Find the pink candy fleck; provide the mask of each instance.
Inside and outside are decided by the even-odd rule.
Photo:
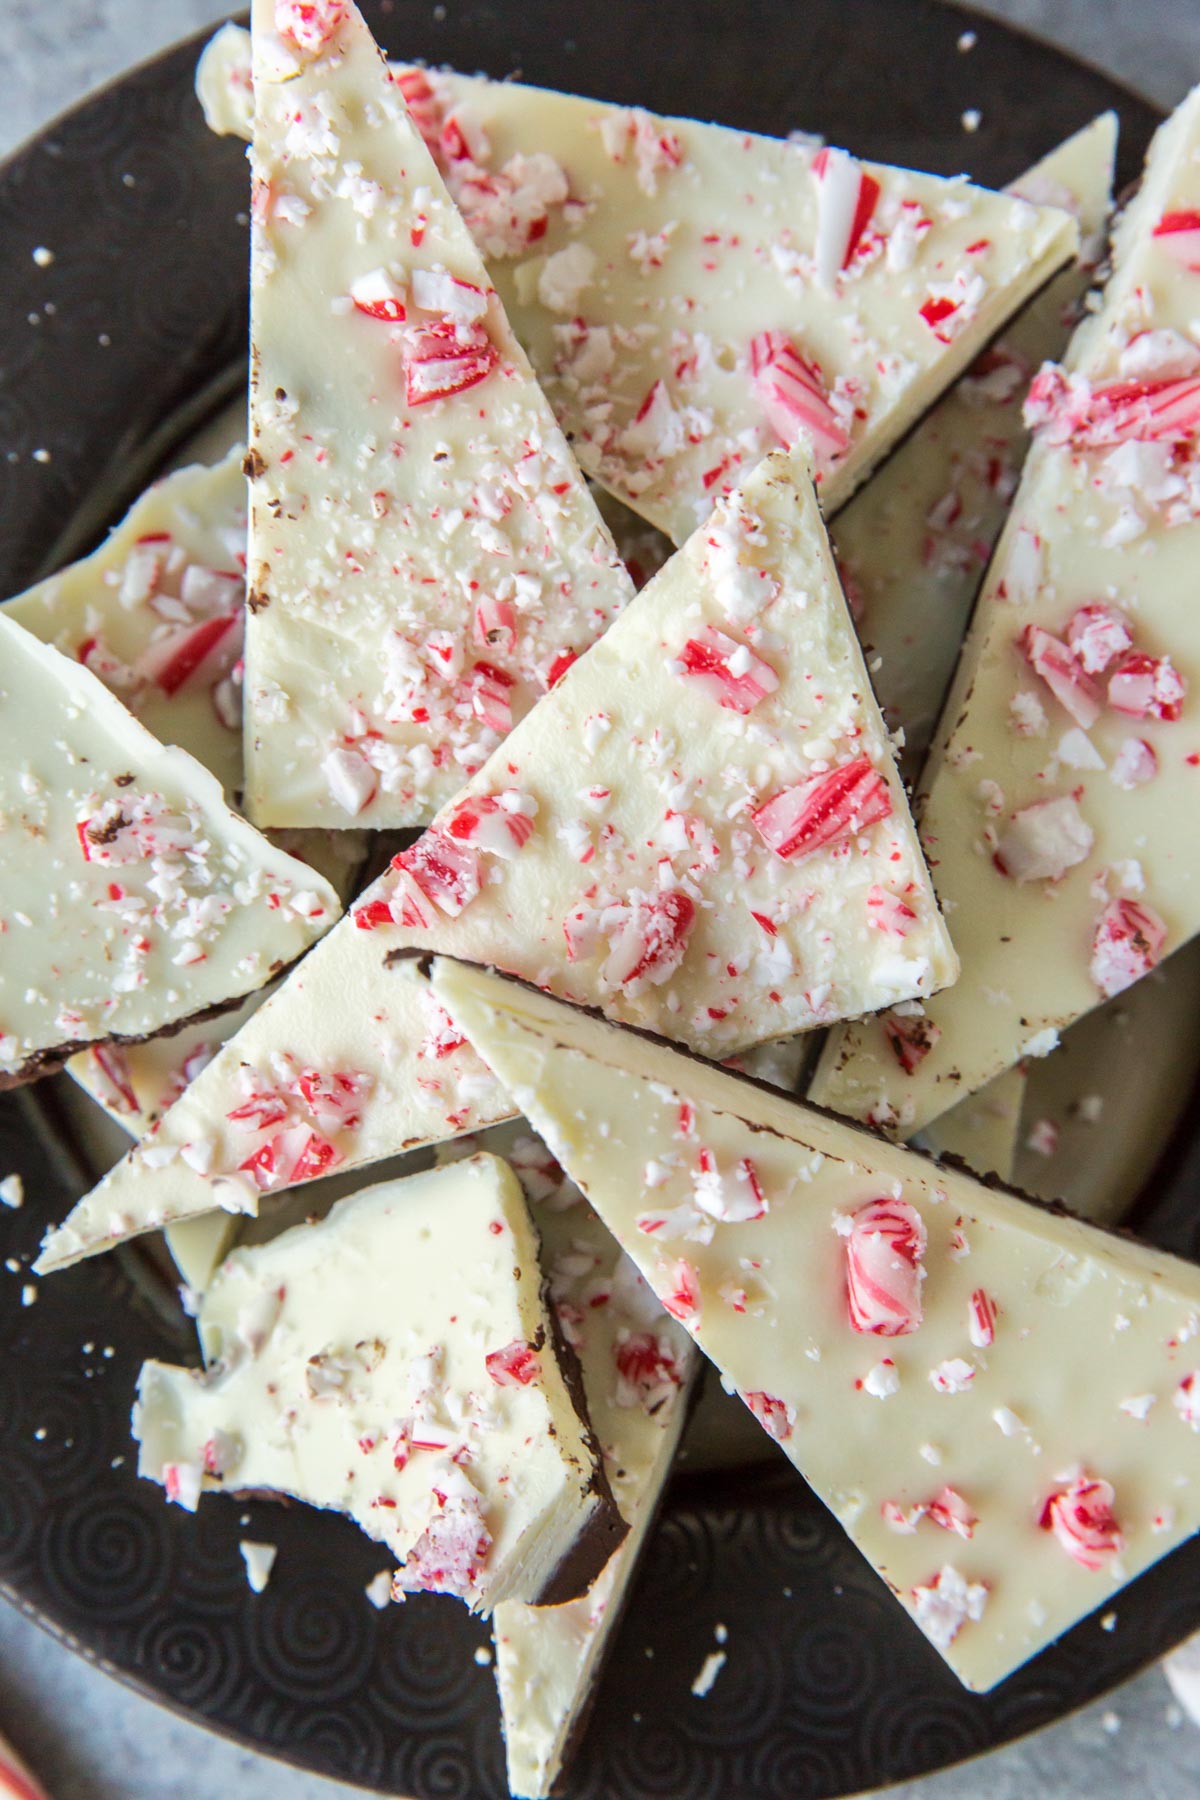
[[[523,1387],[529,1385],[540,1377],[541,1369],[540,1360],[535,1350],[522,1340],[516,1340],[501,1349],[487,1353],[485,1357],[485,1367],[493,1382],[500,1387]]]
[[[885,1336],[910,1335],[922,1324],[921,1290],[924,1278],[922,1259],[926,1246],[925,1223],[914,1205],[902,1199],[879,1199],[866,1203],[848,1218],[837,1221],[839,1233],[845,1237],[846,1287],[849,1321],[855,1332]]]
[[[1167,934],[1166,924],[1152,909],[1131,898],[1119,898],[1110,902],[1101,915],[1094,934],[1089,972],[1094,983],[1106,999],[1116,995],[1150,972],[1160,961]]]
[[[1039,1521],[1043,1529],[1051,1530],[1062,1547],[1079,1565],[1090,1572],[1097,1572],[1120,1555],[1124,1547],[1124,1539],[1113,1510],[1115,1496],[1112,1485],[1103,1479],[1080,1477],[1046,1500]]]
[[[764,1392],[746,1392],[743,1397],[747,1406],[768,1434],[778,1442],[783,1442],[792,1435],[792,1415],[785,1402]]]
[[[867,756],[862,757],[776,794],[751,814],[752,821],[770,849],[786,861],[805,856],[889,818],[893,809],[889,786]]]

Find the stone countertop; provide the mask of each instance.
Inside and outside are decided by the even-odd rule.
[[[0,1725],[43,1778],[55,1800],[252,1800],[352,1800],[359,1790],[304,1774],[233,1746],[123,1688],[15,1611],[0,1606]],[[888,1792],[897,1800],[1102,1800],[1136,1790],[1139,1800],[1191,1800],[1200,1790],[1200,1737],[1176,1706],[1162,1674],[1155,1669],[1073,1718],[981,1761]],[[87,90],[164,46],[221,18],[230,9],[218,0],[0,0],[0,156]],[[1200,74],[1200,0],[982,0],[979,10],[1011,20],[1111,71],[1164,106],[1175,104]]]

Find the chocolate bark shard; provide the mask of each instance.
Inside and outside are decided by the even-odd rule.
[[[922,831],[964,962],[956,991],[926,1007],[924,1049],[907,1067],[896,1051],[893,1013],[834,1032],[811,1091],[819,1102],[903,1132],[917,1128],[1020,1058],[1045,1054],[1070,1023],[1133,982],[1200,930],[1200,863],[1181,822],[1191,818],[1196,792],[1195,735],[1200,716],[1200,616],[1192,602],[1200,529],[1200,345],[1195,332],[1200,276],[1177,223],[1200,206],[1200,89],[1156,135],[1140,188],[1118,223],[1104,302],[1076,331],[1062,370],[1048,366],[1033,384],[1028,404],[1037,435],[936,735],[917,803]]]
[[[249,814],[262,825],[408,826],[426,823],[549,687],[564,657],[579,654],[620,613],[633,588],[470,237],[356,7],[328,14],[328,33],[280,38],[272,0],[256,0],[249,565],[253,599],[246,632],[246,777]]]
[[[669,1317],[587,1202],[522,1120],[444,1147],[439,1158],[446,1161],[479,1147],[502,1154],[522,1182],[541,1240],[541,1255],[552,1306],[577,1358],[588,1413],[628,1536],[585,1595],[561,1608],[531,1607],[512,1601],[501,1603],[493,1618],[497,1680],[502,1709],[510,1791],[525,1796],[549,1794],[577,1737],[661,1497],[689,1408],[701,1360],[685,1331]]]
[[[291,963],[335,921],[341,909],[333,889],[306,866],[276,849],[227,808],[215,778],[184,752],[160,745],[87,668],[44,644],[12,619],[0,614],[5,689],[0,700],[0,811],[4,826],[4,931],[0,933],[0,1087],[31,1079],[89,1043],[139,1040],[232,1005]]]
[[[1061,355],[1070,337],[1071,323],[1104,248],[1117,138],[1117,117],[1109,112],[1069,138],[1013,183],[1011,191],[1057,205],[1077,217],[1081,235],[1080,257],[1019,313],[937,404],[830,526],[831,540],[884,715],[905,733],[899,761],[907,780],[918,776],[943,704],[988,558],[1002,530],[1031,437],[1021,415],[1025,388],[1043,360]]]
[[[212,468],[196,465],[177,470],[148,489],[95,551],[4,604],[3,614],[89,669],[157,738],[187,751],[214,774],[233,805],[241,788],[241,693],[234,673],[241,656],[246,549],[246,491],[240,470],[241,452],[236,448]]]
[[[966,1685],[986,1690],[1200,1527],[1200,1269],[980,1181],[845,1121],[483,970],[436,958],[430,985],[658,1293],[789,1455]]]
[[[453,1167],[387,1183],[340,1202],[321,1224],[297,1226],[265,1246],[232,1252],[210,1287],[197,1317],[208,1373],[151,1362],[143,1369],[135,1418],[140,1473],[163,1483],[169,1498],[194,1507],[202,1490],[265,1490],[345,1513],[397,1558],[396,1591],[448,1591],[483,1613],[505,1598],[562,1600],[585,1591],[625,1535],[606,1477],[554,1352],[537,1259],[537,1239],[516,1178],[499,1158],[479,1156]]]
[[[1004,1182],[1012,1182],[1027,1082],[1023,1069],[1014,1068],[993,1079],[987,1086],[940,1116],[922,1135],[922,1143],[936,1155],[951,1154],[979,1175],[994,1175]]]
[[[393,73],[485,259],[511,320],[585,469],[680,544],[760,455],[803,430],[815,451],[825,512],[834,511],[1005,323],[1073,253],[1073,225],[1063,214],[952,180],[859,161],[840,150],[793,143],[507,82],[399,67]],[[213,129],[246,133],[247,51],[223,32],[206,55],[197,81]]]
[[[277,1134],[278,1123],[246,1102],[266,1090],[291,1121],[304,1119],[303,1070],[355,1078],[354,1118],[321,1131],[340,1167],[364,1163],[511,1116],[507,1098],[405,970],[381,971],[397,955],[422,945],[494,962],[719,1056],[905,996],[925,995],[957,970],[803,463],[797,455],[768,457],[520,725],[455,803],[360,901],[350,920],[243,1029],[160,1124],[150,1159],[137,1152],[82,1201],[43,1257],[48,1268],[107,1247],[115,1238],[219,1205],[241,1208],[299,1179],[293,1159],[248,1165]]]

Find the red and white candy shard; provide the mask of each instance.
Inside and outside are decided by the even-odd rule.
[[[135,1420],[141,1474],[163,1482],[169,1499],[194,1508],[203,1491],[266,1490],[347,1514],[398,1562],[395,1592],[451,1592],[485,1613],[501,1598],[535,1599],[553,1578],[559,1561],[606,1503],[590,1490],[596,1460],[551,1349],[548,1319],[540,1296],[536,1241],[516,1177],[495,1157],[479,1156],[449,1168],[370,1188],[340,1202],[326,1220],[229,1255],[201,1302],[197,1323],[208,1367],[205,1376],[152,1361],[142,1369]],[[402,1310],[394,1305],[398,1284],[409,1294]]]
[[[474,966],[437,958],[429,976],[434,995],[484,1057],[668,1309],[674,1309],[731,1390],[739,1393],[967,1686],[990,1688],[1200,1527],[1200,1444],[1196,1373],[1200,1326],[1200,1269],[1025,1201],[869,1132]],[[695,1231],[695,1160],[700,1150],[723,1171],[751,1158],[764,1207],[757,1217],[706,1217]],[[644,1229],[647,1187],[668,1232]]]
[[[72,1224],[71,1253],[108,1246],[114,1217],[128,1236],[158,1220],[254,1201],[260,1170],[244,1166],[274,1135],[239,1136],[231,1117],[242,1102],[242,1069],[266,1069],[304,1043],[321,1074],[354,1073],[371,1078],[358,1127],[323,1133],[344,1169],[512,1115],[472,1052],[432,1031],[391,951],[424,945],[494,963],[719,1057],[831,1019],[927,994],[955,975],[954,959],[826,545],[812,488],[793,458],[770,457],[687,548],[665,566],[593,651],[579,658],[466,788],[358,903],[327,954],[312,959],[205,1071],[156,1134],[152,1158],[136,1153],[84,1202]],[[769,661],[777,682],[745,715],[706,684],[678,675],[678,648],[713,627]],[[289,1137],[266,1175],[274,1188],[312,1163]]]
[[[391,80],[351,0],[305,5],[256,0],[252,333],[257,361],[251,400],[250,610],[247,622],[247,810],[264,825],[424,825],[548,689],[562,656],[583,651],[614,619],[634,591],[550,410],[514,337],[477,248],[446,190],[401,87]],[[336,382],[322,374],[336,350]]]
[[[0,725],[0,808],[8,835],[5,910],[0,923],[0,1086],[31,1077],[83,1045],[152,1036],[210,1008],[229,1005],[262,985],[333,925],[341,909],[335,890],[312,870],[275,848],[228,810],[214,777],[186,754],[157,742],[84,666],[41,643],[11,618],[3,617],[0,632],[8,678]]]
[[[926,1019],[941,1035],[920,1058],[897,1053],[907,1020],[892,1013],[839,1028],[827,1047],[810,1092],[819,1103],[908,1135],[1027,1056],[1045,1055],[1074,1020],[1151,972],[1200,929],[1200,862],[1185,828],[1200,799],[1200,618],[1193,603],[1194,571],[1200,552],[1200,276],[1189,248],[1192,219],[1200,215],[1200,93],[1190,97],[1155,140],[1145,178],[1114,239],[1114,267],[1099,310],[1085,315],[1060,363],[1045,363],[1031,384],[1024,412],[1035,439],[919,784],[921,830],[964,969],[958,984],[925,1004]]]
[[[1115,1562],[1124,1549],[1124,1538],[1114,1511],[1115,1496],[1112,1484],[1102,1479],[1079,1477],[1049,1497],[1043,1509],[1040,1521],[1042,1528],[1051,1531],[1062,1549],[1086,1571],[1097,1572]]]
[[[838,506],[1073,249],[1072,224],[1062,212],[927,175],[862,163],[841,149],[814,148],[505,82],[400,66],[393,80],[489,268],[500,298],[586,470],[680,544],[766,449],[803,437],[812,451],[827,508]],[[242,75],[224,38],[201,70],[201,94],[214,129],[245,131]],[[428,243],[436,233],[423,196],[410,228]],[[294,92],[311,65],[297,52],[282,60]],[[295,236],[290,190],[271,203]]]

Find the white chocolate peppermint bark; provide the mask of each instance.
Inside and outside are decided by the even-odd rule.
[[[46,1269],[199,1210],[256,1207],[258,1194],[511,1117],[509,1101],[392,955],[419,946],[492,962],[717,1057],[934,988],[953,978],[956,966],[824,536],[811,484],[795,456],[768,457],[519,727],[463,793],[358,903],[349,921],[250,1022],[163,1120],[147,1156],[138,1151],[83,1200],[45,1251]],[[303,1090],[349,1082],[345,1104],[313,1113]],[[286,1136],[302,1123],[316,1139]]]
[[[160,741],[180,746],[211,770],[232,801],[241,790],[242,649],[246,559],[246,492],[240,448],[212,467],[192,466],[176,471],[147,490],[96,551],[5,604],[4,614],[92,671]]]
[[[239,804],[242,791],[242,656],[246,569],[247,508],[242,446],[234,446],[216,463],[183,466],[151,485],[97,550],[5,604],[3,611],[36,636],[89,668],[158,739],[185,749],[216,776],[231,804]],[[360,831],[282,831],[271,835],[278,848],[310,865],[340,890],[344,899],[365,855],[366,838]]]
[[[608,634],[581,660],[354,913],[354,927],[377,934],[381,948],[416,943],[491,963],[717,1057],[878,1006],[890,989],[921,997],[955,978],[956,961],[916,844],[891,750],[836,577],[812,487],[798,456],[767,457],[646,587]]]
[[[1109,211],[1117,131],[1116,115],[1105,114],[1067,140],[1012,185],[1029,199],[1056,205],[1078,218],[1081,236],[1080,258],[1019,313],[831,525],[831,540],[884,715],[904,729],[901,769],[914,780],[920,770],[952,676],[972,605],[1010,506],[1030,439],[1021,406],[1028,383],[1044,359],[1060,356],[1069,338],[1071,314],[1088,284],[1103,247],[1103,229]]]
[[[939,1157],[947,1153],[959,1158],[978,1175],[994,1175],[1009,1183],[1013,1179],[1027,1080],[1023,1067],[1015,1067],[994,1078],[985,1088],[967,1097],[934,1121],[922,1135],[922,1144]]]
[[[118,1124],[137,1140],[145,1136],[228,1039],[237,1033],[270,994],[270,989],[250,994],[241,1005],[165,1036],[141,1043],[96,1045],[69,1059],[67,1071]],[[307,832],[270,833],[271,840],[279,849],[288,849],[310,867],[319,869],[334,887],[344,904],[351,897],[367,840],[362,832]]]
[[[441,1161],[482,1148],[503,1156],[521,1181],[541,1240],[541,1263],[560,1330],[578,1358],[588,1414],[628,1536],[585,1595],[563,1606],[545,1609],[504,1601],[493,1615],[497,1681],[501,1700],[510,1792],[522,1796],[548,1795],[576,1739],[673,1460],[700,1360],[686,1331],[668,1315],[582,1195],[523,1121],[444,1147]]]
[[[247,809],[258,824],[403,826],[426,823],[625,604],[633,588],[488,277],[484,265],[356,8],[328,6],[314,25],[268,0],[257,0],[252,281],[250,613],[247,629],[246,748]]]
[[[143,1368],[134,1420],[141,1474],[164,1484],[168,1498],[194,1509],[203,1491],[265,1490],[346,1514],[397,1559],[396,1596],[422,1591],[450,1592],[485,1614],[503,1598],[563,1600],[583,1591],[624,1535],[588,1432],[558,1362],[541,1290],[537,1236],[513,1171],[495,1157],[479,1156],[453,1167],[388,1182],[341,1201],[321,1224],[297,1226],[265,1246],[232,1252],[205,1297],[198,1318],[206,1372],[150,1362]]]
[[[824,509],[832,513],[1025,300],[1074,252],[1074,228],[1063,215],[956,181],[858,162],[844,151],[806,146],[535,89],[411,71],[402,77],[417,119],[437,146],[448,183],[485,254],[512,321],[585,470],[680,544],[762,453],[803,436],[812,450]],[[561,171],[555,191],[539,158]]]
[[[1074,230],[1063,214],[952,180],[859,162],[849,155],[520,85],[409,67],[394,71],[418,126],[486,261],[497,289],[583,467],[612,492],[681,544],[758,456],[803,434],[813,453],[826,512],[838,507],[1007,320],[1073,254]],[[208,52],[197,81],[209,123],[218,131],[245,133],[246,52],[221,33]]]
[[[916,1128],[1020,1058],[1045,1053],[1073,1020],[1134,982],[1200,928],[1200,863],[1187,827],[1200,787],[1200,616],[1192,602],[1200,535],[1200,263],[1178,223],[1200,207],[1200,92],[1186,102],[1155,139],[1143,182],[1114,235],[1114,268],[1101,309],[1077,330],[1063,370],[1047,365],[1032,387],[1027,408],[1037,431],[1014,507],[994,559],[925,773],[918,805],[923,838],[964,966],[959,986],[918,1018],[895,1014],[846,1027],[833,1036],[811,1094],[824,1105],[904,1131]]]
[[[341,911],[336,895],[313,871],[276,849],[227,809],[215,778],[183,751],[161,746],[84,666],[43,644],[12,620],[0,615],[0,862],[0,1086],[33,1078],[88,1043],[145,1037],[180,1025],[210,1008],[225,1008],[268,981],[326,931]]]
[[[436,959],[432,990],[483,1054],[662,1300],[751,1407],[966,1686],[988,1689],[1200,1528],[1200,1269],[993,1188],[880,1137],[486,972]]]

